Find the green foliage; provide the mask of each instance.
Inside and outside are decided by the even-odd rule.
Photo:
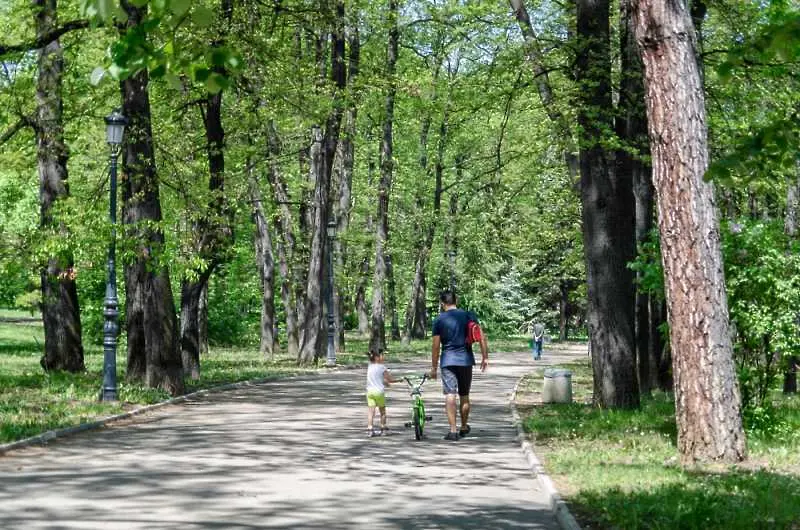
[[[785,367],[780,358],[800,354],[800,323],[797,318],[800,305],[800,260],[796,249],[791,249],[780,222],[745,221],[728,225],[729,229],[723,231],[723,249],[730,316],[736,332],[735,354],[745,409],[763,406],[777,375]]]
[[[231,86],[228,72],[235,72],[240,68],[242,60],[234,50],[227,46],[202,44],[195,39],[198,34],[202,34],[215,23],[228,24],[225,20],[218,21],[218,14],[202,3],[188,0],[135,0],[130,3],[138,8],[146,8],[145,17],[134,27],[127,30],[109,49],[110,66],[106,70],[102,67],[95,67],[90,78],[93,84],[98,84],[107,72],[115,81],[123,80],[142,70],[147,70],[153,79],[164,78],[176,91],[183,88],[182,76],[186,76],[205,87],[208,92],[217,93]],[[129,16],[116,0],[83,0],[81,8],[85,15],[101,23],[126,22]]]

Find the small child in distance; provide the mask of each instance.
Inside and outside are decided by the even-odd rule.
[[[382,351],[369,351],[368,355],[370,362],[367,371],[367,381],[366,390],[368,409],[368,422],[367,433],[368,437],[373,437],[379,434],[384,435],[388,434],[385,398],[385,386],[399,381],[393,377],[384,364],[384,355]],[[379,432],[376,432],[373,427],[373,423],[376,407],[379,411],[381,416],[380,423],[381,427]]]

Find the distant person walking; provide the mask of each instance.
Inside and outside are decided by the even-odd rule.
[[[433,322],[432,343],[432,359],[431,378],[437,379],[437,370],[441,366],[443,391],[446,399],[446,410],[450,429],[445,440],[456,440],[469,434],[471,429],[468,422],[470,411],[470,391],[475,357],[467,347],[467,334],[469,322],[479,323],[475,315],[457,308],[455,294],[451,291],[443,291],[440,296],[441,312]],[[481,371],[485,371],[488,365],[488,344],[484,334],[480,341],[481,355],[482,353]],[[456,395],[459,395],[459,407],[462,426],[457,430]]]
[[[543,338],[545,329],[543,324],[540,322],[536,322],[533,327],[532,350],[534,360],[539,360],[541,356],[543,344]]]

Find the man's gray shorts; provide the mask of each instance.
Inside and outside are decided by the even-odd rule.
[[[473,366],[444,366],[441,371],[441,376],[444,394],[457,394],[460,396],[468,396],[470,392]]]

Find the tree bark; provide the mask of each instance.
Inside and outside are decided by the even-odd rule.
[[[312,223],[312,238],[310,250],[309,270],[305,296],[306,304],[304,324],[298,362],[306,365],[322,355],[320,348],[322,342],[321,331],[324,301],[323,294],[326,236],[325,228],[327,223],[328,210],[327,209],[328,183],[324,175],[324,146],[322,130],[315,126],[312,130],[312,142],[310,150],[310,167],[316,183],[314,194],[314,219]]]
[[[734,462],[745,459],[746,449],[740,411],[740,396],[733,359],[718,223],[712,185],[702,178],[708,166],[707,131],[703,85],[695,54],[696,38],[685,3],[637,0],[634,10],[635,30],[645,69],[645,86],[654,177],[659,213],[659,221],[672,351],[679,452],[683,463],[711,460]]]
[[[200,353],[199,310],[200,298],[214,269],[221,260],[221,255],[225,246],[229,244],[232,237],[232,219],[226,211],[225,198],[225,162],[224,153],[225,133],[222,122],[222,112],[223,92],[207,93],[205,100],[204,124],[206,139],[206,147],[209,169],[209,196],[208,212],[199,220],[195,228],[195,236],[198,242],[196,251],[205,264],[203,268],[197,269],[183,281],[181,307],[181,351],[184,373],[190,374],[192,380],[198,380],[200,376]],[[220,0],[221,28],[218,37],[211,45],[212,50],[224,47],[233,13],[233,0]],[[227,73],[224,67],[218,65],[213,68],[213,72],[226,77]],[[189,296],[189,300],[183,301],[184,294]]]
[[[617,108],[616,133],[623,145],[616,153],[616,169],[619,175],[624,175],[632,181],[635,206],[635,241],[638,246],[646,241],[652,228],[654,212],[654,189],[652,183],[652,168],[645,161],[650,157],[647,135],[647,121],[644,97],[643,67],[635,39],[632,17],[632,0],[623,0],[620,5],[620,53],[621,57],[619,102]],[[635,297],[635,353],[638,364],[640,392],[648,395],[657,382],[651,378],[651,366],[657,361],[649,355],[653,350],[649,347],[650,331],[649,296],[637,289]],[[638,280],[642,273],[637,273]]]
[[[209,282],[206,282],[201,292],[199,303],[198,326],[199,344],[200,356],[208,354],[209,350],[208,327],[208,292]]]
[[[390,320],[391,340],[396,341],[401,340],[401,337],[397,307],[396,288],[393,265],[393,260],[390,252],[386,257],[387,286],[388,292],[387,309],[390,316]]]
[[[253,216],[255,227],[254,239],[256,259],[262,291],[262,301],[260,333],[260,353],[266,357],[272,358],[275,351],[276,339],[275,332],[274,277],[275,262],[270,228],[263,208],[261,191],[252,165],[248,162],[250,177],[250,194],[253,207]]]
[[[346,266],[347,248],[343,237],[349,229],[350,215],[352,204],[352,185],[354,162],[354,149],[357,130],[357,101],[354,92],[353,84],[358,74],[360,55],[360,39],[357,27],[353,27],[349,38],[350,46],[349,57],[348,78],[351,94],[344,118],[343,133],[338,144],[336,158],[334,162],[334,217],[336,221],[338,237],[334,239],[334,246],[333,250],[337,270],[344,271]],[[334,320],[337,333],[335,337],[335,348],[337,352],[345,351],[345,341],[343,317],[345,310],[345,302],[344,289],[337,281],[334,296]]]
[[[325,265],[328,252],[332,251],[327,243],[326,229],[331,209],[329,202],[329,195],[334,157],[336,153],[344,110],[344,91],[346,87],[345,46],[344,24],[345,20],[345,8],[343,0],[336,0],[333,4],[331,40],[331,77],[334,89],[332,107],[326,121],[324,135],[316,127],[313,133],[314,142],[311,149],[311,159],[312,172],[316,178],[315,194],[313,203],[315,207],[312,231],[305,305],[305,319],[298,361],[302,364],[306,364],[317,358],[324,356],[325,351],[323,330],[324,316],[321,285],[325,280]]]
[[[786,208],[784,220],[784,226],[785,232],[791,241],[797,237],[798,209],[800,202],[800,159],[797,160],[796,167],[796,177],[787,181],[787,191]],[[787,370],[784,375],[783,393],[788,394],[797,393],[797,372],[800,367],[800,359],[796,356],[790,356],[787,360]]]
[[[359,280],[356,292],[355,305],[358,321],[358,332],[363,337],[369,336],[370,328],[370,316],[367,303],[366,290],[369,279],[369,272],[370,266],[369,257],[365,257],[361,263],[359,274]]]
[[[578,120],[582,133],[580,154],[583,233],[587,267],[588,305],[588,321],[594,377],[594,402],[602,408],[634,408],[639,406],[639,397],[634,338],[634,287],[632,274],[627,265],[634,257],[634,217],[631,175],[617,172],[604,145],[606,132],[613,129],[612,109],[609,14],[610,8],[608,0],[577,0],[577,35],[578,41],[577,72],[580,94]]]
[[[38,52],[38,71],[36,97],[37,113],[35,124],[39,180],[40,226],[42,232],[52,230],[66,241],[69,237],[65,223],[56,219],[52,211],[56,202],[69,196],[67,164],[69,155],[64,139],[63,118],[62,81],[64,69],[63,51],[57,37],[45,44]],[[42,299],[41,304],[44,333],[44,353],[39,363],[45,371],[63,370],[71,372],[81,372],[85,369],[79,304],[76,287],[73,255],[69,247],[48,256],[46,265],[40,270]],[[57,28],[57,0],[34,0],[37,41],[41,40]]]
[[[269,158],[269,165],[268,178],[278,210],[277,218],[275,224],[279,229],[279,236],[276,242],[279,270],[281,277],[281,299],[284,307],[287,338],[287,352],[289,356],[296,357],[299,353],[299,326],[296,307],[297,303],[293,295],[297,291],[292,286],[300,284],[298,270],[294,263],[296,245],[293,224],[293,216],[289,206],[290,200],[287,189],[279,170],[279,159],[281,155],[280,141],[274,121],[269,124],[267,147]]]
[[[559,338],[562,342],[568,340],[568,329],[569,307],[569,294],[571,286],[567,279],[561,279],[559,283],[560,296],[559,307]]]
[[[441,200],[443,188],[444,155],[446,146],[451,96],[449,90],[439,129],[436,160],[434,166],[434,182],[433,209],[424,234],[419,240],[415,264],[415,273],[408,306],[406,310],[404,339],[407,343],[412,339],[424,339],[427,334],[427,288],[426,273],[441,209]],[[423,125],[420,136],[420,168],[426,176],[430,176],[427,159],[427,140],[430,121],[429,118]]]
[[[127,331],[128,335],[128,377],[135,380],[143,378],[147,387],[163,389],[173,395],[184,393],[182,362],[178,342],[178,326],[168,270],[163,258],[164,236],[158,225],[162,219],[158,182],[155,164],[148,85],[150,75],[144,70],[121,82],[123,113],[130,121],[126,131],[127,140],[123,153],[123,218],[129,236],[134,244],[134,260],[125,266]],[[122,4],[128,16],[125,31],[134,31],[146,16],[146,10],[123,0]]]
[[[385,105],[385,112],[381,150],[381,174],[378,190],[378,205],[375,226],[375,263],[373,280],[372,319],[370,334],[370,351],[386,351],[384,283],[387,277],[386,248],[389,237],[389,223],[388,214],[394,164],[393,155],[393,127],[395,99],[397,84],[395,76],[399,40],[398,19],[398,0],[388,0],[388,10],[387,14],[389,30],[387,49],[386,76],[388,83]]]

